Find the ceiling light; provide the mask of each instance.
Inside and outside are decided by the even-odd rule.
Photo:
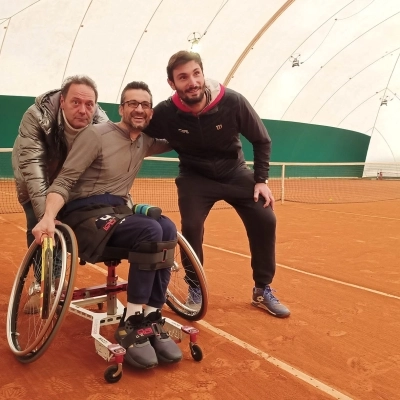
[[[289,59],[292,63],[292,67],[295,67],[300,65],[300,60],[299,62],[300,54],[297,55],[293,56],[292,55]]]
[[[201,34],[197,32],[194,32],[189,35],[187,40],[190,42],[190,51],[199,53],[198,52],[200,51],[200,40],[202,37],[202,35]]]

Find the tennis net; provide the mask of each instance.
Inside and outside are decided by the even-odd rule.
[[[270,166],[270,174],[269,185],[276,200],[283,202],[323,203],[343,203],[366,202],[400,199],[400,163],[280,163],[272,162]],[[142,203],[156,205],[162,208],[164,212],[173,212],[178,211],[177,195],[175,181],[178,171],[179,162],[177,158],[149,157],[145,160],[131,191],[131,195],[135,203]],[[11,163],[11,149],[0,149],[0,213],[16,213],[23,211],[17,199]],[[214,209],[229,208],[228,204],[223,201],[218,201]],[[252,162],[248,162],[249,168],[252,168]]]

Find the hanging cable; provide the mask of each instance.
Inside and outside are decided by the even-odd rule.
[[[133,58],[140,43],[150,24],[153,19],[159,8],[163,2],[163,0],[160,1],[160,2],[154,11],[139,39],[133,51],[128,63],[124,74],[122,78],[120,87],[118,91],[116,99],[116,103],[119,103],[120,99],[119,100],[120,92],[121,94],[123,84],[129,68],[132,62]]]
[[[42,0],[37,0],[37,1],[27,6],[15,13],[11,16],[7,18],[1,19],[4,21],[1,23],[8,21],[8,27],[11,22],[11,19],[15,16],[21,13],[27,9],[31,7],[37,3],[41,1]],[[2,42],[0,46],[0,57],[2,52],[3,47],[7,34],[8,28],[3,38]]]
[[[335,18],[335,20],[332,25],[325,37],[324,37],[322,41],[317,47],[311,54],[309,57],[302,62],[300,63],[303,64],[313,56],[322,45],[325,41],[333,28],[337,20]]]
[[[389,150],[392,155],[394,163],[395,161],[396,163],[396,159],[394,154],[389,144],[384,136],[376,127],[372,127],[367,131],[374,130],[379,133],[379,134],[383,140],[386,144]],[[370,136],[372,137],[372,133]]]
[[[224,3],[225,0],[223,0],[220,7],[215,15],[212,19],[208,26],[206,28],[203,34],[202,33],[202,37],[206,34],[208,30],[218,15],[225,6],[229,1],[230,0],[226,0],[226,2]]]
[[[319,113],[332,98],[338,92],[345,86],[352,81],[356,77],[363,72],[376,63],[380,61],[384,58],[390,55],[396,51],[400,49],[400,47],[398,47],[387,54],[375,60],[374,61],[363,68],[354,75],[351,77],[336,90],[331,94],[328,98],[321,106],[314,115],[309,122],[310,123],[314,122],[313,121]]]
[[[340,19],[341,18],[336,18],[335,20],[325,37],[320,44],[311,54],[308,58],[301,63],[302,64],[304,63],[314,55],[319,48],[320,48],[327,38],[334,26],[337,21],[342,21],[346,19],[348,19],[362,12],[363,11],[372,4],[375,0],[372,0],[369,4],[354,14],[348,17]]]
[[[79,33],[80,29],[83,25],[83,23],[88,12],[88,11],[90,8],[93,1],[94,0],[91,0],[85,12],[77,30],[73,41],[68,55],[64,70],[62,77],[62,81],[61,84],[64,81],[67,68],[73,49]]]
[[[378,92],[377,92],[363,101],[354,108],[340,121],[336,127],[339,127],[345,119],[347,119],[351,114],[368,101],[374,97],[380,92],[384,90],[385,89],[383,89]]]
[[[4,43],[6,39],[8,29],[7,29],[3,37],[3,39],[0,45],[0,58],[1,56],[1,55]],[[8,21],[8,23],[7,27],[8,27],[11,21],[11,16],[10,18],[5,20],[6,21],[2,21],[4,22]]]
[[[316,29],[290,54],[296,53],[299,49],[311,36],[336,15],[344,9],[350,4],[354,2],[356,0],[352,0],[348,3],[338,11],[336,12],[326,20]],[[271,82],[278,73],[287,62],[290,58],[292,56],[289,56],[281,65],[276,71],[264,87],[257,98],[253,105],[254,106],[255,106],[260,98]]]
[[[325,66],[331,62],[335,57],[343,51],[362,37],[377,27],[386,22],[397,15],[400,14],[400,11],[386,18],[370,28],[366,31],[350,42],[339,51],[330,58],[325,64]],[[314,79],[317,74],[321,71],[322,67],[306,82],[306,83],[297,94],[286,109],[281,118],[282,120],[294,102],[300,94],[310,82]]]
[[[206,34],[209,28],[216,18],[225,5],[230,1],[228,0],[224,3],[225,0],[223,0],[220,7],[205,30],[202,34],[198,32],[193,32],[188,36],[187,40],[191,43],[190,50],[191,51],[195,52],[199,52],[200,45],[200,41]]]
[[[400,52],[396,60],[393,68],[390,75],[386,86],[383,94],[382,98],[385,98],[386,94],[386,92],[390,83],[390,81],[393,75],[395,69],[397,65],[398,61],[400,57]],[[379,105],[377,112],[375,120],[373,127],[373,130],[371,134],[371,138],[373,136],[375,127],[376,127],[376,123],[380,112],[381,107]]]
[[[344,18],[338,19],[336,20],[340,21],[351,18],[356,15],[362,12],[363,11],[372,4],[375,0],[372,0],[369,4],[357,12],[349,16]]]

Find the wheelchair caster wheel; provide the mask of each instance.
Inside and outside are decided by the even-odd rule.
[[[194,360],[199,362],[200,361],[203,359],[203,354],[201,349],[199,345],[190,343],[190,349],[192,357]]]
[[[118,371],[119,371],[118,365],[111,365],[105,370],[104,375],[105,380],[109,383],[115,383],[119,381],[121,379],[122,375],[122,369],[119,373]]]

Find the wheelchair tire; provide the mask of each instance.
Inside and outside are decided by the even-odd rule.
[[[202,319],[206,315],[208,304],[208,292],[205,274],[202,266],[196,254],[182,234],[178,231],[178,241],[175,252],[175,262],[172,269],[170,282],[168,286],[166,298],[166,304],[177,314],[187,320],[194,321]],[[193,303],[188,296],[190,288],[194,288],[197,293],[196,300],[200,301],[196,304],[191,304]]]
[[[23,363],[30,363],[42,356],[52,342],[65,317],[73,294],[78,258],[77,242],[73,231],[66,224],[56,225],[52,264],[57,271],[52,270],[52,285],[47,287],[50,292],[45,294],[51,299],[47,318],[42,318],[42,314],[32,304],[31,300],[32,294],[40,295],[36,290],[39,272],[41,272],[42,255],[41,247],[34,242],[29,248],[19,268],[15,278],[9,302],[7,318],[7,339],[11,350],[19,361]]]

